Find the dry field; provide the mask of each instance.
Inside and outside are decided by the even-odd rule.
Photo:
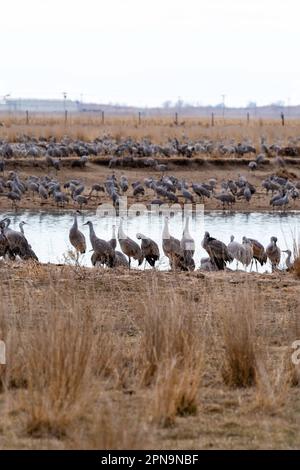
[[[0,449],[73,449],[127,449],[146,448],[169,449],[258,449],[267,448],[296,449],[300,447],[300,426],[299,369],[291,363],[292,342],[300,337],[300,283],[293,273],[281,273],[269,275],[232,272],[218,273],[174,273],[97,270],[71,267],[0,262],[0,337],[5,340],[7,348],[7,366],[0,366],[1,387],[0,398]]]
[[[192,118],[178,115],[178,126],[174,121],[174,115],[166,117],[161,116],[153,117],[143,117],[139,125],[138,116],[126,116],[122,117],[106,116],[103,124],[101,114],[70,114],[66,124],[63,115],[33,114],[29,115],[29,123],[26,125],[26,117],[24,112],[23,114],[0,115],[0,138],[13,142],[20,136],[25,134],[34,137],[43,137],[48,138],[52,136],[60,139],[67,135],[72,138],[87,141],[103,136],[111,136],[117,139],[129,138],[140,139],[147,138],[156,143],[164,143],[175,137],[179,139],[206,139],[230,141],[232,139],[239,141],[250,139],[254,145],[258,145],[262,135],[270,142],[279,142],[286,144],[289,138],[295,138],[300,137],[299,126],[299,120],[286,118],[286,125],[283,127],[279,118],[272,120],[262,119],[251,117],[249,125],[245,119],[228,119],[216,116],[215,125],[211,127],[211,117]]]

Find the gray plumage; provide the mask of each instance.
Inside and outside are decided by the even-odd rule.
[[[101,264],[106,265],[113,268],[115,255],[114,250],[107,241],[104,240],[97,237],[94,230],[92,221],[88,221],[84,225],[89,225],[90,241],[93,249],[96,254],[97,252],[97,258]]]
[[[118,240],[123,253],[128,257],[129,261],[129,269],[131,266],[131,258],[138,260],[139,267],[142,263],[144,259],[141,249],[137,243],[126,235],[123,229],[123,221],[121,217],[118,232]]]
[[[137,239],[141,240],[141,251],[143,256],[149,264],[153,267],[155,267],[155,263],[159,260],[160,256],[159,248],[156,242],[151,239],[151,238],[147,237],[141,233],[137,233],[136,235]]]
[[[291,250],[287,249],[288,250],[283,250],[281,251],[287,254],[287,257],[285,261],[287,269],[288,270],[289,270],[293,267],[293,263],[291,261],[291,254],[292,256]]]
[[[222,242],[210,236],[209,232],[205,232],[204,238],[202,242],[202,246],[207,252],[213,264],[220,270],[224,270],[227,262],[232,262],[233,258],[228,251],[227,246]]]
[[[168,217],[165,217],[165,221],[162,238],[162,245],[164,253],[169,259],[171,269],[178,269],[186,271],[190,269],[194,269],[194,265],[192,265],[193,260],[185,258],[184,251],[182,248],[179,240],[174,237],[170,235],[168,221],[169,221]],[[188,265],[190,261],[191,265]]]
[[[76,251],[77,257],[76,261],[78,262],[78,258],[79,254],[84,254],[86,251],[86,242],[84,234],[78,229],[77,213],[75,211],[74,216],[74,221],[72,226],[69,232],[69,240],[71,244],[75,249]]]
[[[278,266],[280,262],[281,255],[281,251],[279,247],[277,245],[277,237],[272,236],[270,240],[270,244],[267,246],[266,251],[267,256],[270,260],[272,267],[272,271],[274,271]]]

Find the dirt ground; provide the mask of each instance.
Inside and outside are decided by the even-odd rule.
[[[272,210],[269,203],[271,195],[267,195],[261,186],[263,179],[273,174],[286,175],[293,181],[298,181],[300,177],[300,165],[288,165],[282,170],[272,161],[253,172],[249,171],[246,163],[242,163],[238,160],[234,161],[229,161],[222,165],[214,163],[212,159],[211,163],[207,161],[203,164],[199,164],[189,161],[187,166],[169,164],[169,169],[165,174],[174,176],[191,184],[192,182],[199,183],[207,182],[211,178],[217,178],[217,192],[221,189],[220,185],[223,180],[231,179],[236,180],[240,174],[256,187],[256,192],[249,203],[244,200],[237,200],[231,210],[247,212],[252,211],[267,211]],[[107,164],[98,164],[90,161],[85,169],[73,169],[66,165],[58,172],[50,171],[40,162],[36,162],[34,166],[27,164],[16,165],[11,161],[6,173],[13,170],[18,172],[21,178],[25,179],[31,175],[42,177],[47,174],[59,180],[62,184],[71,179],[79,179],[85,186],[84,195],[88,195],[94,183],[103,183],[113,172],[118,178],[122,175],[127,176],[130,186],[127,195],[129,205],[136,201],[147,204],[157,197],[152,190],[146,188],[145,196],[133,197],[132,182],[139,181],[143,182],[144,178],[152,177],[159,179],[162,173],[146,168],[120,168],[110,169]],[[18,208],[23,209],[47,210],[57,208],[54,200],[41,201],[37,195],[33,196],[27,192],[18,204]],[[94,194],[83,208],[92,210],[97,208],[99,204],[111,201],[101,192],[98,197]],[[213,198],[205,201],[205,210],[223,209],[221,202]],[[12,208],[12,204],[4,195],[0,193],[0,209],[5,210]],[[291,201],[288,208],[294,210],[300,210],[300,199],[295,202]],[[71,209],[75,207],[72,201],[65,205],[65,209]],[[180,202],[184,202],[178,191]],[[198,198],[194,202],[201,202]]]
[[[222,379],[220,362],[213,348],[219,343],[218,334],[214,328],[210,330],[208,353],[203,368],[203,377],[197,395],[197,412],[190,415],[179,416],[168,426],[158,424],[152,417],[156,388],[141,386],[139,381],[124,379],[115,383],[108,377],[99,377],[90,385],[96,392],[97,399],[88,405],[81,405],[79,416],[67,425],[67,431],[60,436],[49,430],[37,434],[29,431],[28,422],[33,406],[31,390],[23,383],[5,388],[0,393],[0,449],[33,449],[100,448],[104,445],[118,446],[109,448],[133,448],[180,449],[300,449],[300,404],[299,385],[276,392],[277,382],[269,377],[270,383],[262,392],[258,386],[243,388],[233,388],[225,385]],[[113,335],[119,350],[124,343],[129,345],[127,363],[142,333],[139,321],[149,294],[149,285],[155,285],[159,290],[159,299],[163,299],[171,292],[177,303],[184,302],[186,309],[182,314],[188,316],[190,308],[201,325],[209,313],[217,324],[223,312],[231,312],[232,304],[236,303],[245,316],[249,315],[249,305],[258,299],[256,327],[275,375],[280,363],[275,361],[291,344],[291,340],[296,334],[294,327],[294,313],[299,312],[300,282],[290,273],[264,274],[233,272],[203,274],[198,272],[191,273],[149,272],[118,270],[77,268],[68,266],[57,267],[49,265],[41,266],[22,263],[12,264],[0,261],[0,305],[1,331],[6,336],[4,324],[8,318],[20,328],[35,327],[40,317],[51,316],[51,310],[58,309],[60,315],[66,316],[69,306],[78,308],[82,315],[91,315],[95,317],[95,325],[110,328],[113,323]],[[112,405],[112,423],[116,433],[108,445],[98,428],[98,434],[94,435],[92,429],[93,420],[101,415],[101,406],[107,399]],[[119,422],[122,409],[133,419],[132,429],[139,433],[134,442],[120,442],[121,436],[130,434],[130,421]],[[107,421],[101,421],[107,435],[112,432]],[[246,295],[248,306],[240,300],[241,291]],[[11,361],[12,345],[8,349],[7,362]],[[34,419],[41,419],[42,407]],[[22,354],[27,357],[28,352],[24,346]],[[142,360],[138,359],[137,368],[142,367]],[[154,294],[152,304],[154,309],[156,298]],[[162,315],[167,316],[165,309]]]

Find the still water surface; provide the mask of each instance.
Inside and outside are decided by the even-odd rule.
[[[234,235],[236,240],[241,242],[243,236],[258,239],[265,247],[269,242],[270,237],[274,235],[278,237],[278,246],[283,250],[289,248],[293,252],[293,240],[299,241],[300,212],[291,212],[287,214],[269,213],[233,213],[211,212],[203,216],[195,214],[190,218],[190,232],[196,243],[195,259],[196,267],[200,267],[200,258],[208,256],[201,246],[201,242],[205,231],[209,231],[212,236],[219,239],[228,244],[230,240],[230,235]],[[8,212],[0,214],[1,219],[6,216],[11,217],[11,228],[19,230],[18,224],[23,220],[29,224],[24,227],[26,236],[28,240],[41,262],[64,263],[64,256],[71,247],[69,240],[69,230],[73,222],[73,213],[68,211],[56,212],[36,212],[26,211],[13,214]],[[161,242],[164,222],[164,218],[156,214],[146,214],[125,219],[124,228],[128,236],[136,240],[136,233],[141,232],[156,241],[161,249]],[[94,224],[95,231],[98,237],[107,240],[111,238],[112,226],[114,222],[118,226],[119,220],[111,217],[98,217],[94,212],[84,211],[78,218],[79,229],[85,234],[88,247],[87,252],[82,258],[82,265],[91,266],[90,256],[91,258],[88,226],[83,226],[84,221],[91,220]],[[177,238],[181,239],[184,222],[180,213],[170,219],[170,234]],[[161,250],[161,259],[159,265],[160,269],[169,269],[168,261]],[[286,254],[282,253],[281,263],[283,267]],[[235,270],[235,261],[231,266]],[[131,264],[136,267],[136,261]]]

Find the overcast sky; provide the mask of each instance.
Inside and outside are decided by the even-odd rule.
[[[225,93],[227,106],[244,105],[251,100],[264,104],[280,100],[293,104],[300,103],[300,60],[299,55],[300,33],[300,0],[79,0],[2,0],[1,5],[0,46],[0,98],[9,92],[12,97],[31,97],[62,98],[62,92],[67,90],[69,98],[106,103],[115,102],[139,105],[158,105],[167,100],[176,101],[179,97],[185,101],[216,104],[222,100],[221,95]]]

